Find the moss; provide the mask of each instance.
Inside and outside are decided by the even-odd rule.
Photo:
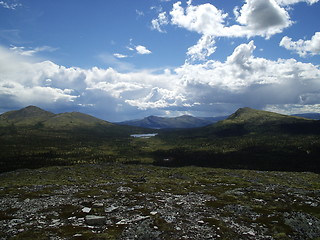
[[[205,205],[209,207],[216,208],[214,209],[219,209],[227,205],[228,204],[224,201],[220,200],[215,200],[217,201],[206,201]]]
[[[14,218],[10,215],[13,213],[17,211],[19,209],[8,209],[5,211],[0,211],[0,221],[5,220],[10,220]]]
[[[103,237],[103,239],[110,240],[112,240],[119,239],[119,238],[122,233],[124,229],[124,226],[112,226],[107,228],[105,233],[103,234],[98,235],[97,237]],[[95,237],[94,239],[96,239]]]
[[[9,239],[16,240],[45,240],[49,239],[49,235],[48,231],[44,230],[28,230],[23,232],[18,234],[19,235],[14,236],[11,238]]]
[[[203,221],[210,225],[214,227],[218,235],[221,236],[218,238],[224,240],[233,239],[238,239],[239,236],[231,229],[227,227],[227,225],[222,221],[218,219],[214,218],[203,218]]]
[[[165,221],[161,216],[157,215],[153,216],[152,215],[152,219],[154,223],[154,226],[157,226],[161,232],[166,232],[164,233],[171,235],[169,234],[173,233],[177,231],[175,230],[173,225]]]
[[[80,210],[82,209],[78,206],[71,205],[67,204],[69,205],[64,205],[59,208],[59,217],[62,219],[66,219],[70,217],[74,217],[75,216],[79,218],[79,217],[83,217],[86,215]]]
[[[93,164],[58,167],[51,167],[34,170],[24,170],[0,175],[0,197],[16,197],[21,201],[27,198],[40,198],[44,195],[69,195],[74,198],[84,198],[76,205],[63,205],[55,209],[49,208],[42,211],[50,220],[58,217],[49,213],[54,211],[59,214],[59,218],[63,221],[70,217],[84,217],[85,215],[81,210],[82,206],[91,207],[93,214],[104,215],[104,208],[92,208],[93,202],[117,202],[127,208],[140,204],[143,208],[130,211],[130,214],[135,214],[147,216],[157,207],[159,196],[180,195],[184,197],[191,192],[199,196],[206,196],[205,204],[198,207],[200,211],[206,211],[203,216],[204,226],[210,226],[223,239],[240,239],[239,233],[232,229],[230,222],[224,220],[230,219],[242,226],[255,226],[264,228],[267,234],[276,239],[290,239],[295,232],[284,221],[284,215],[293,211],[307,213],[320,219],[320,213],[317,206],[310,205],[306,200],[312,203],[312,199],[317,199],[319,191],[319,175],[311,173],[271,172],[263,172],[247,170],[234,170],[193,167],[169,168],[152,166],[143,164]],[[112,218],[110,213],[110,225],[96,233],[85,227],[64,226],[58,229],[34,230],[39,234],[38,239],[47,239],[56,235],[69,239],[75,234],[83,234],[76,239],[118,239],[127,226],[111,225],[120,219],[116,217]],[[164,216],[158,214],[149,217],[162,233],[162,237],[172,239],[180,233],[175,228],[175,224],[166,222]],[[178,220],[181,224],[185,224],[188,215],[183,212],[183,205],[178,205],[173,202],[170,206],[181,213]],[[9,209],[0,212],[0,220],[10,220],[17,209]],[[243,206],[248,210],[241,215],[227,205],[234,206]],[[18,234],[15,239],[32,239],[30,231]],[[118,192],[119,187],[132,188],[131,192]],[[69,193],[63,191],[69,188],[79,190]]]
[[[88,228],[75,226],[68,225],[64,225],[66,226],[60,226],[60,227],[56,229],[52,229],[51,231],[56,233],[58,236],[66,238],[70,238],[77,234],[79,234],[83,235],[89,232]]]

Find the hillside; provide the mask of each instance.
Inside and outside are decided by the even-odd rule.
[[[270,172],[189,167],[177,168],[166,168],[147,165],[101,164],[87,164],[63,167],[53,167],[30,170],[20,170],[0,175],[0,239],[29,240],[66,239],[107,240],[115,239],[122,240],[179,240],[183,239],[198,240],[206,239],[277,240],[315,240],[320,238],[320,198],[319,175],[314,173]]]
[[[151,133],[158,133],[155,137],[144,139],[131,137],[132,134],[150,133],[149,129],[131,126],[117,125],[77,112],[57,114],[50,113],[35,107],[27,107],[27,108],[2,114],[0,118],[0,165],[0,172],[23,168],[35,168],[54,165],[68,165],[88,163],[122,162],[127,163],[142,163],[166,166],[184,166],[188,165],[227,168],[292,171],[307,171],[320,172],[320,165],[318,160],[320,152],[320,122],[306,119],[246,108],[240,109],[226,119],[214,124],[197,128],[162,129],[154,130]],[[183,119],[190,123],[190,117],[184,116],[177,121],[181,123]],[[153,120],[158,118],[147,118]]]
[[[28,240],[39,239],[136,239],[264,239],[284,240],[295,239],[320,239],[319,163],[320,147],[319,121],[314,121],[246,108],[240,109],[225,120],[209,126],[190,129],[176,129],[156,130],[158,135],[151,138],[132,138],[130,134],[151,131],[131,126],[118,126],[81,113],[54,114],[35,107],[29,107],[20,110],[6,113],[0,116],[0,200],[0,239],[19,239]]]
[[[168,132],[158,136],[165,142],[173,148],[158,150],[156,153],[157,164],[168,166],[186,166],[190,165],[226,168],[267,170],[296,171],[309,171],[320,172],[319,156],[320,152],[320,121],[311,120],[292,116],[288,116],[270,112],[246,108],[241,108],[231,115],[226,119],[202,128],[183,130],[179,130]]]
[[[34,125],[38,123],[39,122],[44,122],[51,118],[55,116],[55,114],[44,110],[35,106],[29,106],[27,107],[19,110],[6,112],[0,115],[0,126],[5,126],[14,124],[15,125],[21,126]]]
[[[45,127],[56,128],[69,128],[86,127],[99,125],[108,126],[112,126],[113,124],[83,113],[75,112],[56,114],[49,112],[37,107],[33,106],[29,106],[20,110],[12,111],[8,112],[0,115],[0,126],[29,126]]]
[[[147,117],[143,119],[137,120],[132,120],[118,123],[118,124],[142,127],[155,129],[174,128],[193,128],[205,126],[221,120],[224,117],[212,118],[199,118],[187,115],[186,115],[171,118],[152,116]]]
[[[267,111],[259,110],[248,108],[240,108],[234,113],[230,115],[227,119],[220,121],[216,124],[210,125],[205,129],[211,133],[215,133],[219,135],[240,135],[257,132],[262,133],[278,134],[279,133],[300,133],[305,134],[320,133],[319,122],[314,120],[303,118],[302,117],[285,115]]]
[[[69,113],[65,113],[57,114],[49,119],[43,122],[43,125],[47,127],[87,127],[99,125],[108,126],[113,126],[113,124],[109,122],[99,119],[89,115],[77,112],[67,112]]]
[[[102,161],[114,161],[117,159],[124,159],[137,155],[132,152],[130,145],[130,134],[148,133],[147,129],[129,126],[119,126],[83,113],[76,112],[56,114],[49,112],[33,106],[29,106],[20,110],[8,112],[0,115],[0,172],[8,171],[21,168],[35,168],[54,165],[70,165],[80,163],[92,163]]]
[[[231,114],[227,119],[219,123],[222,124],[237,124],[241,123],[257,125],[267,124],[272,123],[276,124],[285,123],[293,123],[300,122],[308,120],[302,117],[290,116],[276,113],[267,111],[253,109],[246,107],[247,108],[242,108],[238,109],[235,113]]]

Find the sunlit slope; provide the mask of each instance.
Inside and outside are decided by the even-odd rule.
[[[235,124],[244,123],[258,125],[272,123],[276,124],[281,123],[295,123],[309,120],[301,117],[290,116],[262,110],[258,110],[246,107],[247,108],[242,108],[238,109],[235,113],[231,114],[227,119],[220,122],[220,124]]]
[[[99,125],[104,126],[111,126],[115,125],[111,123],[94,117],[83,113],[75,112],[68,112],[66,113],[58,114],[43,122],[43,125],[47,127],[57,128],[62,127],[91,127]]]
[[[46,111],[40,108],[33,106],[29,106],[27,107],[19,110],[6,112],[0,115],[0,126],[12,125],[23,126],[34,125],[40,122],[44,122],[55,116],[55,114],[51,112]]]
[[[218,123],[210,125],[204,128],[203,127],[203,132],[207,132],[209,134],[215,134],[221,136],[236,136],[253,133],[269,133],[273,134],[282,133],[289,133],[287,134],[296,133],[311,134],[320,132],[319,126],[320,126],[319,122],[317,121],[295,116],[290,116],[261,110],[257,110],[249,108],[239,108],[236,112],[232,114],[226,119],[218,122]]]
[[[165,117],[150,116],[143,119],[121,122],[118,124],[124,125],[137,126],[141,127],[157,129],[170,128],[189,128],[200,127],[208,125],[214,122],[214,118],[202,119],[187,115],[182,116],[169,118]]]

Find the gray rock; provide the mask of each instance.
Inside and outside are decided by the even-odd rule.
[[[120,207],[115,206],[111,206],[105,209],[106,214],[107,213],[109,213],[113,212],[113,211],[118,209]]]
[[[86,223],[89,225],[96,226],[100,226],[105,224],[106,222],[106,218],[107,217],[103,216],[87,215],[85,218]]]
[[[102,203],[94,203],[92,207],[95,208],[100,208],[104,207],[104,204]]]
[[[287,217],[285,217],[285,223],[291,227],[296,233],[302,237],[307,237],[311,239],[318,238],[320,237],[320,220],[317,218],[313,216],[306,213],[298,212],[293,212]]]
[[[91,209],[92,208],[84,207],[82,210],[82,212],[86,213],[90,213]]]
[[[122,186],[118,188],[117,191],[120,192],[124,193],[131,192],[132,192],[132,188],[128,187],[122,187]]]
[[[128,226],[128,227],[122,234],[121,239],[132,240],[130,239],[147,240],[158,240],[162,239],[160,237],[161,232],[157,230],[150,226],[153,226],[153,222],[150,219],[139,222],[138,224],[133,224]]]

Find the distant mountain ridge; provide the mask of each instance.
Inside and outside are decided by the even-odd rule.
[[[305,113],[301,114],[293,114],[292,116],[302,117],[305,118],[315,120],[320,120],[320,113]]]
[[[138,120],[134,120],[116,123],[113,123],[99,119],[90,115],[78,112],[69,112],[57,114],[47,111],[35,106],[29,106],[19,110],[11,111],[4,113],[0,115],[0,126],[7,126],[11,125],[20,126],[38,126],[54,128],[90,127],[91,126],[116,126],[123,125],[135,127],[156,129],[191,128],[202,128],[200,127],[210,128],[214,127],[215,129],[226,128],[237,125],[238,126],[242,125],[245,128],[256,128],[260,126],[286,124],[304,123],[316,120],[309,120],[317,116],[313,114],[301,114],[297,116],[291,116],[260,110],[252,109],[247,107],[238,109],[237,111],[229,116],[225,116],[208,118],[199,118],[187,115],[171,118],[151,116]]]
[[[199,118],[187,115],[182,116],[169,118],[165,117],[150,116],[143,119],[135,120],[131,120],[117,123],[117,124],[124,125],[134,126],[148,128],[156,129],[175,128],[194,128],[206,126],[226,118],[226,116],[219,117],[205,118]]]
[[[65,127],[74,127],[93,126],[99,124],[105,126],[112,126],[113,124],[109,122],[102,120],[86,114],[77,112],[70,112],[57,114],[47,111],[35,106],[29,106],[19,110],[6,112],[0,115],[0,126],[14,125],[17,126],[37,126],[35,125],[46,127],[64,128]]]
[[[252,109],[253,108],[244,107],[246,108],[241,108],[236,111],[236,112],[232,114],[226,119],[222,121],[224,124],[233,123],[249,123],[257,125],[258,124],[268,123],[272,122],[276,123],[285,122],[285,123],[309,120],[310,119],[302,118],[303,117],[285,115],[277,113],[267,111]]]
[[[9,124],[22,125],[28,125],[36,122],[40,122],[45,121],[50,118],[55,116],[55,114],[53,113],[34,106],[29,106],[27,107],[19,110],[11,111],[4,113],[0,115],[0,124],[3,125]]]
[[[295,116],[286,115],[260,110],[253,109],[247,107],[243,108],[239,108],[236,112],[232,114],[226,119],[205,127],[207,134],[212,134],[220,136],[239,136],[251,133],[286,133],[290,134],[305,133],[311,134],[320,132],[320,122],[318,121]]]
[[[172,125],[180,129],[151,130],[146,128],[113,124],[83,113],[73,112],[55,114],[33,106],[29,106],[20,110],[8,112],[0,115],[0,172],[19,168],[48,166],[58,164],[69,164],[86,162],[91,163],[99,162],[120,161],[124,163],[151,163],[166,166],[184,166],[188,165],[236,168],[253,168],[265,170],[315,171],[319,172],[320,137],[320,121],[285,115],[248,108],[240,108],[226,119],[203,127],[193,128],[181,128],[181,122],[186,121],[189,125],[195,118],[188,116],[173,118],[180,124]],[[157,133],[156,137],[146,140],[132,138],[132,134],[147,134],[149,133]],[[159,118],[154,116],[145,119],[150,122],[154,122]],[[161,119],[164,127],[167,119]]]

